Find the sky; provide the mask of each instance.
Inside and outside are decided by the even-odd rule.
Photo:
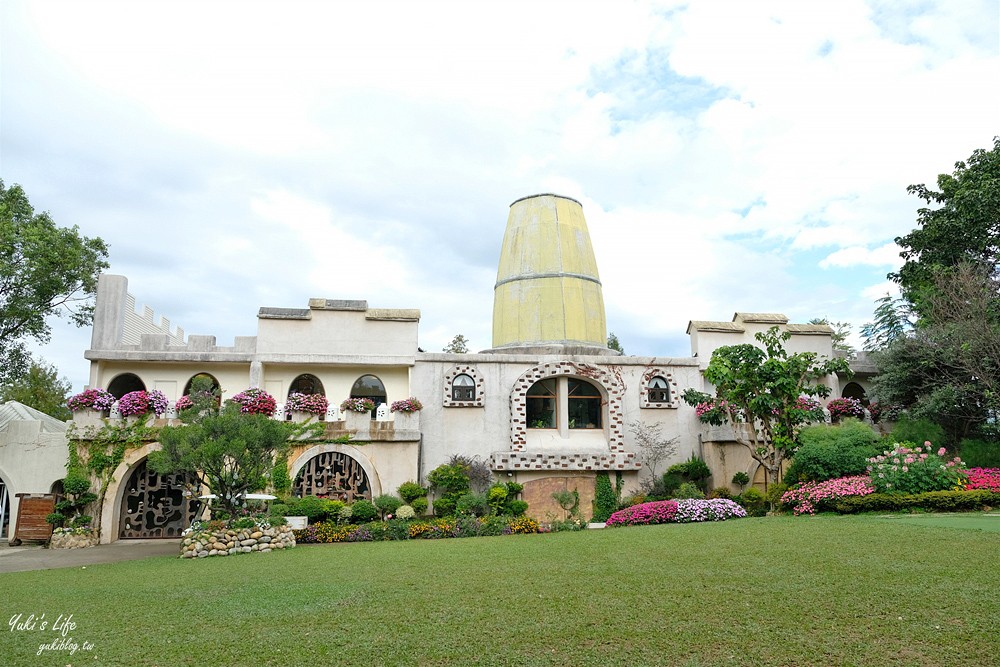
[[[144,303],[189,334],[216,335],[218,345],[232,345],[234,335],[254,335],[260,306],[305,308],[309,298],[366,299],[371,307],[421,309],[420,347],[436,352],[461,332],[473,351],[490,348],[493,286],[510,202],[527,195],[552,192],[580,200],[595,247],[610,329],[630,355],[690,356],[689,320],[730,320],[737,311],[786,313],[794,323],[822,317],[858,328],[872,317],[875,299],[894,288],[885,277],[902,263],[893,239],[913,229],[922,202],[905,191],[909,184],[933,182],[1000,132],[1000,0],[905,0],[629,2],[132,2],[7,1],[0,7],[0,179],[23,187],[37,210],[110,244],[110,273],[126,275],[140,309]],[[80,390],[88,380],[90,332],[54,318],[52,342],[33,349]]]

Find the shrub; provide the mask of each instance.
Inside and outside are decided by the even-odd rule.
[[[765,497],[772,510],[778,509],[782,504],[782,496],[789,488],[787,484],[780,483],[770,484],[765,494]]]
[[[733,518],[747,518],[747,512],[738,504],[731,500],[723,499],[706,500],[702,499],[682,499],[677,501],[677,508],[674,521],[680,523],[708,521],[721,521]]]
[[[59,512],[53,512],[46,515],[45,521],[49,524],[55,527],[61,527],[65,524],[66,520],[66,516]]]
[[[596,474],[595,489],[595,494],[593,518],[593,522],[606,522],[613,512],[617,509],[618,503],[618,496],[611,484],[609,475],[605,472]]]
[[[263,414],[267,416],[273,416],[277,405],[275,399],[265,391],[259,388],[249,388],[233,396],[230,400],[240,406],[240,412],[246,414]]]
[[[455,512],[461,515],[472,515],[478,517],[484,516],[490,513],[490,506],[486,494],[472,493],[466,493],[458,498],[455,505]]]
[[[315,496],[307,496],[298,500],[294,509],[298,513],[294,516],[306,516],[310,523],[318,523],[324,520],[327,515],[326,501]]]
[[[509,502],[508,507],[511,515],[515,517],[521,516],[528,510],[528,502],[521,500],[514,500]]]
[[[725,487],[717,487],[712,489],[708,497],[711,499],[721,498],[728,499],[732,499],[732,494],[729,488]]]
[[[785,483],[792,484],[809,481],[821,481],[867,473],[868,459],[878,454],[878,436],[867,424],[853,419],[846,419],[839,425],[815,425],[804,428],[799,435],[800,444],[784,477]]]
[[[882,493],[915,493],[951,489],[961,486],[966,480],[964,465],[958,456],[950,460],[945,460],[946,451],[943,446],[935,453],[930,442],[925,442],[923,446],[912,447],[907,443],[897,443],[892,450],[869,459],[871,480],[876,491]]]
[[[694,482],[703,492],[707,486],[706,481],[711,475],[711,471],[703,460],[692,455],[691,459],[685,462],[672,465],[664,475],[664,482],[667,492],[672,493],[685,481]]]
[[[892,494],[876,493],[864,496],[848,497],[837,500],[833,505],[833,509],[839,513],[848,514],[864,512],[895,512],[919,508],[931,511],[969,511],[1000,505],[1000,494],[984,490],[975,490],[971,491],[939,491],[916,494]]]
[[[968,481],[966,485],[966,489],[971,490],[988,490],[996,493],[1000,493],[1000,468],[971,468],[967,470]]]
[[[872,494],[875,490],[868,475],[860,475],[819,482],[807,482],[798,487],[785,492],[780,498],[781,503],[792,507],[795,515],[806,513],[815,514],[817,508],[822,509],[834,509],[834,505],[840,500],[847,497],[862,496]]]
[[[426,497],[428,493],[427,489],[412,481],[408,481],[400,485],[397,490],[400,498],[408,504],[412,504],[412,502],[418,498],[422,498]]]
[[[705,495],[695,483],[691,482],[683,482],[674,493],[674,499],[704,499]]]
[[[737,502],[746,510],[749,516],[758,517],[765,516],[767,511],[766,504],[766,500],[764,494],[758,489],[752,487],[745,490],[741,495],[734,499]]]
[[[631,525],[646,525],[666,523],[672,522],[676,516],[678,503],[672,499],[665,501],[657,501],[644,503],[616,511],[608,517],[606,523],[607,527],[615,527]]]
[[[508,490],[505,484],[496,484],[489,488],[486,495],[491,514],[500,515],[504,514],[508,503]]]
[[[327,519],[335,521],[339,517],[340,511],[347,505],[344,501],[336,499],[328,499],[323,502]]]
[[[940,443],[945,442],[945,433],[942,427],[926,419],[913,419],[905,414],[900,416],[887,440],[891,443],[906,442],[916,443],[929,441]]]
[[[515,534],[525,534],[536,533],[540,530],[537,521],[528,517],[519,517],[510,522],[510,531]]]
[[[441,498],[435,499],[433,506],[434,515],[438,517],[445,517],[454,516],[456,509],[456,498],[446,496]]]
[[[361,499],[356,501],[351,505],[352,509],[352,514],[351,519],[356,523],[365,523],[374,520],[378,515],[378,511],[376,507],[372,502],[365,499]]]
[[[989,468],[1000,468],[1000,442],[974,439],[965,439],[961,441],[959,450],[961,457],[968,467]]]
[[[423,515],[427,512],[429,504],[427,498],[423,497],[417,497],[410,501],[410,505],[413,509],[418,515]]]
[[[390,494],[383,494],[374,499],[374,504],[383,519],[388,515],[395,513],[403,503],[399,498]]]
[[[344,505],[346,506],[342,507],[338,514],[337,521],[341,524],[346,524],[350,523],[353,517],[353,506],[349,505]]]
[[[416,513],[413,507],[409,505],[401,505],[396,511],[396,516],[398,519],[407,520],[415,518]]]
[[[735,473],[732,479],[732,483],[737,484],[742,490],[750,481],[749,475],[745,472],[740,471],[740,472]]]
[[[455,511],[458,500],[471,490],[470,480],[468,472],[469,466],[462,462],[442,464],[430,472],[427,478],[431,488],[435,490],[434,513],[440,517],[453,515]]]

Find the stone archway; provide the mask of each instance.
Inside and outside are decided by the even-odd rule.
[[[183,530],[189,526],[194,517],[196,503],[185,493],[186,483],[192,482],[183,474],[160,475],[147,467],[147,461],[144,457],[131,471],[125,483],[119,511],[118,539],[179,538]]]
[[[321,445],[309,449],[297,458],[290,468],[290,472],[293,478],[293,494],[300,497],[309,495],[324,496],[349,502],[362,498],[370,500],[381,494],[381,486],[371,462],[353,448],[349,448],[339,445]]]

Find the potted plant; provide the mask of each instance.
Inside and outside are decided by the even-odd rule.
[[[122,417],[128,421],[144,421],[149,414],[154,414],[158,417],[166,412],[168,405],[167,397],[160,390],[144,391],[143,390],[126,393],[118,402],[118,408]]]
[[[67,399],[67,405],[73,413],[74,422],[80,425],[101,425],[102,418],[107,417],[116,399],[112,394],[103,389],[88,389]]]
[[[327,398],[321,394],[309,394],[293,392],[288,395],[285,406],[286,419],[298,422],[305,422],[315,415],[320,421],[324,421],[329,405]]]
[[[406,399],[395,401],[390,405],[390,410],[394,415],[394,427],[396,430],[405,429],[411,429],[415,430],[419,428],[418,413],[423,407],[421,402],[416,397],[410,397]]]
[[[365,431],[371,428],[371,420],[370,413],[376,408],[373,400],[366,398],[348,398],[341,403],[340,408],[345,414],[345,427],[350,430]]]
[[[241,413],[249,414],[263,414],[269,416],[273,416],[277,406],[275,399],[263,389],[253,387],[245,390],[233,396],[230,400],[240,406]]]

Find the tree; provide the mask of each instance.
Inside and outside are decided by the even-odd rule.
[[[969,261],[995,276],[1000,258],[1000,136],[994,138],[993,150],[977,149],[967,162],[956,162],[954,174],[940,174],[937,180],[938,190],[932,190],[923,184],[909,186],[906,190],[938,208],[923,207],[918,210],[918,227],[906,235],[895,239],[905,263],[897,272],[888,275],[899,284],[903,295],[921,317],[926,314],[927,299],[934,289],[935,274]]]
[[[832,340],[832,346],[834,350],[844,351],[849,358],[855,354],[855,349],[847,340],[851,332],[851,327],[850,323],[844,322],[832,322],[827,318],[815,318],[810,320],[808,324],[823,325],[829,326],[833,329]]]
[[[46,319],[50,316],[66,316],[78,326],[90,325],[93,314],[92,298],[101,271],[107,268],[107,245],[99,238],[88,238],[80,235],[77,227],[58,228],[47,213],[36,214],[22,188],[18,184],[6,189],[0,179],[0,380],[9,381],[26,372],[31,360],[24,344],[28,338],[45,344],[51,337],[51,328]]]
[[[208,405],[196,405],[185,412],[191,413],[190,422],[178,427],[164,426],[158,435],[163,450],[149,454],[148,465],[157,473],[187,473],[194,476],[217,496],[217,502],[233,516],[238,510],[246,493],[262,490],[268,486],[277,460],[287,456],[289,438],[299,431],[298,425],[272,419],[266,415],[241,413],[239,404],[228,402],[217,412]]]
[[[684,401],[697,408],[701,421],[717,425],[731,423],[736,441],[748,449],[752,458],[764,467],[772,483],[779,483],[781,462],[794,453],[798,428],[818,418],[817,405],[801,397],[827,397],[831,389],[817,381],[833,373],[849,371],[847,362],[842,359],[820,360],[815,353],[802,352],[789,355],[783,347],[791,335],[772,327],[768,331],[754,335],[763,348],[748,344],[719,347],[714,351],[703,377],[716,388],[715,396],[689,389],[682,396]]]
[[[65,378],[59,379],[56,367],[40,361],[32,361],[26,373],[12,380],[0,387],[0,403],[8,401],[16,401],[63,421],[71,419],[73,414],[66,405],[67,399],[72,387],[70,381]]]
[[[907,334],[913,327],[913,315],[908,303],[902,298],[895,299],[888,294],[875,301],[878,305],[874,312],[875,318],[873,322],[866,323],[861,330],[861,335],[865,339],[864,348],[868,351],[875,351],[883,349],[890,345],[893,341]]]
[[[608,348],[616,351],[623,355],[626,354],[620,343],[618,338],[614,332],[610,332],[608,336],[607,345]]]
[[[661,430],[664,423],[660,422],[649,424],[636,420],[629,423],[628,427],[635,437],[636,444],[639,450],[640,461],[648,468],[653,479],[657,478],[657,469],[661,463],[675,454],[677,450],[678,437],[667,438],[662,435]]]
[[[446,353],[459,354],[464,354],[468,353],[468,340],[461,334],[457,334],[448,345],[445,346],[442,351]]]

